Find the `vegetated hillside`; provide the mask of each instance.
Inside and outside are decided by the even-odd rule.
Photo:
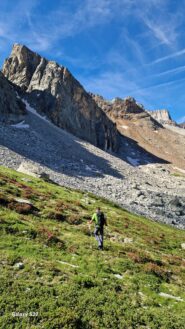
[[[132,214],[120,208],[116,205],[104,199],[97,198],[91,194],[60,187],[54,184],[18,173],[0,166],[0,210],[1,236],[0,245],[1,249],[0,260],[1,267],[0,282],[0,307],[1,313],[0,328],[42,328],[46,329],[73,328],[93,329],[98,328],[118,328],[122,329],[137,328],[153,328],[180,329],[185,328],[185,316],[184,312],[185,302],[185,252],[180,245],[185,242],[185,232]],[[105,231],[105,248],[103,252],[97,250],[96,242],[89,229],[87,222],[97,205],[107,214],[109,224]]]

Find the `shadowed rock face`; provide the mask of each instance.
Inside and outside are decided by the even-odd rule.
[[[39,113],[44,114],[56,125],[93,144],[103,149],[108,150],[117,151],[119,144],[119,135],[115,125],[99,107],[90,95],[84,89],[65,67],[59,65],[55,62],[46,60],[23,45],[14,44],[10,57],[6,59],[3,68],[3,74],[14,84],[20,87],[23,95],[28,101]]]
[[[13,87],[3,75],[0,71],[0,122],[7,123],[16,123],[20,121],[24,118],[24,114],[26,113],[24,103],[18,98],[16,93]]]

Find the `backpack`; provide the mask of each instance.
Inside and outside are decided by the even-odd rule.
[[[99,212],[101,213],[97,214],[98,221],[98,225],[99,227],[103,227],[105,225],[106,221],[105,217],[103,212]]]

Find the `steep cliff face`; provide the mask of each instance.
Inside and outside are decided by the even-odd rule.
[[[8,81],[3,75],[0,71],[0,122],[7,123],[15,123],[20,121],[23,119],[26,112],[24,103],[19,99],[16,93],[16,92],[12,86]]]
[[[150,111],[147,112],[157,121],[162,124],[170,124],[175,125],[175,123],[172,119],[168,110],[164,109],[160,110]]]
[[[59,65],[55,62],[46,60],[23,45],[14,44],[10,57],[6,59],[3,68],[3,73],[11,82],[20,87],[24,98],[27,98],[28,102],[39,112],[46,115],[54,124],[95,145],[103,149],[117,151],[119,144],[119,135],[115,125],[99,107],[90,95],[84,89],[80,84],[65,67]]]

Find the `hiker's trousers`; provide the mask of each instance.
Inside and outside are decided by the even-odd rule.
[[[96,239],[98,243],[98,246],[101,248],[103,248],[103,227],[95,227],[94,234]]]

